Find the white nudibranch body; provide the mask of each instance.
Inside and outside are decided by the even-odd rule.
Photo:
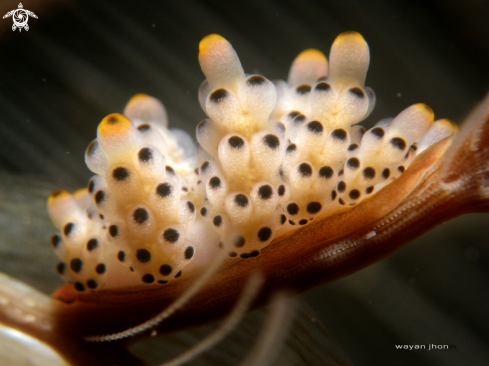
[[[299,228],[319,216],[325,216],[357,204],[403,173],[419,151],[457,132],[456,124],[448,120],[433,121],[433,112],[424,104],[412,105],[393,119],[383,120],[367,132],[357,124],[369,115],[375,104],[375,93],[364,85],[369,62],[369,47],[359,33],[346,32],[337,37],[331,49],[329,63],[321,51],[310,49],[301,53],[292,64],[288,81],[271,82],[262,76],[245,74],[235,50],[223,37],[213,34],[205,37],[199,45],[199,61],[206,78],[199,91],[199,101],[208,118],[197,125],[197,141],[203,150],[198,161],[190,138],[181,131],[168,131],[166,112],[162,104],[151,96],[139,95],[132,98],[123,114],[108,115],[99,125],[97,137],[86,150],[86,164],[96,174],[90,181],[87,189],[77,191],[73,196],[63,191],[54,191],[49,200],[49,210],[54,223],[62,232],[52,237],[52,243],[61,261],[57,268],[59,273],[79,290],[135,286],[142,284],[163,284],[182,275],[182,269],[193,260],[193,265],[203,265],[212,258],[218,247],[237,260],[254,257],[277,236]]]

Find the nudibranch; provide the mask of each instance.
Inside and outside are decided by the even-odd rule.
[[[219,267],[187,304],[155,327],[163,333],[216,319],[230,311],[250,273],[259,270],[266,280],[254,306],[263,305],[274,290],[288,287],[300,292],[349,274],[385,257],[429,228],[465,212],[489,212],[489,103],[486,99],[459,134],[455,123],[446,119],[434,121],[433,111],[423,103],[410,106],[393,118],[382,120],[367,131],[359,125],[374,109],[375,93],[364,84],[369,63],[369,48],[362,36],[355,32],[344,32],[335,39],[328,60],[318,49],[305,50],[294,60],[287,81],[271,81],[259,74],[246,74],[232,45],[216,33],[203,38],[199,46],[199,62],[206,78],[199,90],[199,103],[208,117],[197,125],[197,149],[183,131],[169,129],[165,108],[156,98],[139,94],[131,99],[122,114],[114,113],[104,118],[98,128],[97,137],[87,148],[85,161],[95,175],[85,188],[72,193],[56,190],[49,198],[49,212],[59,232],[50,240],[60,260],[56,270],[68,283],[54,294],[44,320],[51,325],[49,334],[1,313],[2,319],[50,343],[74,364],[84,363],[76,357],[88,350],[99,351],[105,345],[84,343],[87,336],[122,332],[149,319],[184,295],[219,257]],[[123,346],[120,342],[106,348],[113,350]]]

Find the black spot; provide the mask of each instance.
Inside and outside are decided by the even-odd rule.
[[[170,281],[166,280],[167,281],[163,280],[158,280],[157,282],[158,284],[162,284],[163,285],[168,283]]]
[[[95,280],[91,279],[87,281],[87,286],[91,289],[96,289],[98,286],[97,282]]]
[[[190,259],[193,257],[195,251],[194,248],[195,247],[189,246],[185,249],[184,255],[185,259],[189,260]]]
[[[253,87],[254,86],[258,86],[263,84],[267,81],[266,80],[263,76],[257,75],[253,75],[248,78],[246,82],[247,84],[248,85]]]
[[[251,257],[255,257],[259,255],[261,253],[257,250],[255,250],[249,253],[250,258]]]
[[[312,121],[307,124],[307,129],[313,133],[318,135],[322,134],[323,130],[323,127],[321,123],[317,121]]]
[[[286,151],[287,153],[291,153],[295,151],[296,151],[297,147],[295,143],[294,143],[287,145]]]
[[[89,145],[87,149],[87,154],[89,157],[93,155],[97,149],[99,145],[97,140],[93,140]]]
[[[99,218],[102,220],[104,220],[104,215],[100,214],[99,213]]]
[[[415,151],[417,151],[418,148],[416,144],[413,144],[409,147]]]
[[[337,188],[338,192],[342,193],[343,192],[346,190],[346,183],[344,181],[340,181],[337,186]]]
[[[237,253],[235,252],[229,252],[228,255],[230,257],[236,257],[237,255]]]
[[[308,202],[307,208],[306,208],[309,213],[314,214],[315,214],[321,210],[322,206],[319,202],[310,202],[309,204]]]
[[[151,259],[151,254],[148,250],[144,249],[138,249],[136,253],[136,256],[138,260],[142,263],[146,263],[150,261]]]
[[[363,170],[363,173],[362,173],[365,179],[373,179],[375,177],[376,173],[375,169],[371,167],[368,167]]]
[[[306,163],[301,163],[298,168],[298,170],[301,176],[304,177],[310,177],[312,174],[312,169],[310,165]]]
[[[97,275],[98,274],[104,274],[106,271],[106,265],[103,263],[101,263],[97,265],[95,270],[96,270]]]
[[[307,224],[308,221],[306,219],[302,219],[299,221],[299,225],[303,225]]]
[[[360,164],[359,160],[356,158],[349,158],[347,162],[347,166],[352,169],[356,169],[359,168]]]
[[[204,161],[206,162],[202,163],[201,167],[201,171],[205,173],[208,169],[210,167],[210,163],[208,161]]]
[[[228,144],[233,148],[239,149],[244,145],[244,141],[241,137],[237,136],[233,136],[228,139]]]
[[[165,169],[166,173],[174,175],[176,174],[173,168],[172,167],[167,165],[166,167],[165,165]]]
[[[299,114],[296,118],[295,116],[294,123],[298,125],[303,123],[304,121],[305,123],[306,117],[306,116],[302,114]]]
[[[331,88],[330,84],[326,82],[322,81],[324,82],[318,82],[320,83],[316,84],[315,89],[316,91],[325,92],[329,91]]]
[[[221,226],[222,222],[222,216],[218,215],[213,218],[213,222],[214,226],[219,227]]]
[[[153,157],[152,151],[150,148],[146,147],[147,148],[142,148],[138,153],[138,158],[140,162],[146,162],[150,161]]]
[[[244,253],[239,256],[243,259],[246,259],[250,257],[249,253]]]
[[[154,282],[154,276],[151,274],[146,274],[142,277],[142,281],[145,283],[149,284]]]
[[[279,196],[283,196],[285,193],[285,187],[284,185],[280,185],[278,189],[278,192]]]
[[[91,180],[88,185],[88,189],[89,193],[93,194],[94,187],[95,185],[93,180]]]
[[[75,289],[81,292],[85,291],[85,286],[80,282],[76,282],[74,285]]]
[[[111,236],[115,238],[118,234],[118,227],[115,225],[110,225],[109,230],[110,237]]]
[[[95,201],[98,205],[99,204],[103,201],[104,201],[105,197],[105,192],[101,190],[99,190],[95,195]]]
[[[187,187],[182,187],[182,189],[181,187],[182,191],[187,192],[189,191]]]
[[[336,200],[337,194],[336,190],[332,190],[331,197],[334,202],[335,198]]]
[[[198,185],[202,183],[202,180],[198,180],[197,185],[198,183]]]
[[[51,243],[54,248],[58,248],[58,246],[59,246],[61,242],[61,237],[60,239],[59,235],[53,235],[51,238]]]
[[[199,173],[199,168],[195,168],[194,171],[194,172],[198,177]]]
[[[228,92],[224,89],[218,89],[216,90],[210,94],[210,101],[215,103],[219,103],[225,99],[228,95]]]
[[[215,176],[216,177],[213,177],[209,180],[209,184],[211,188],[215,189],[220,187],[221,183],[221,181],[219,177]]]
[[[385,168],[382,172],[382,176],[384,179],[388,179],[390,175],[390,170],[389,168]]]
[[[290,220],[289,221],[290,224],[295,226],[296,225],[294,221]]]
[[[166,276],[170,275],[173,270],[171,266],[167,264],[163,264],[160,268],[159,271],[162,275]]]
[[[347,133],[345,130],[341,129],[334,129],[331,134],[333,138],[338,140],[342,141],[346,140],[347,134]]]
[[[175,278],[179,278],[182,274],[182,270],[181,270],[173,277]]]
[[[258,194],[260,198],[265,200],[271,198],[271,197],[273,193],[272,187],[269,185],[264,185],[260,187],[258,191]]]
[[[165,182],[158,185],[156,189],[156,193],[163,198],[167,197],[168,196],[172,193],[173,188],[170,184]]]
[[[113,170],[112,173],[113,178],[118,181],[123,181],[127,178],[128,178],[130,174],[128,170],[126,168],[122,167],[118,167]]]
[[[286,216],[283,214],[281,214],[281,224],[283,225],[286,221]]]
[[[297,94],[302,95],[304,95],[310,92],[311,90],[311,86],[307,84],[305,84],[298,86],[296,89]]]
[[[238,206],[242,207],[246,207],[248,204],[248,198],[243,194],[237,194],[234,199],[235,202]]]
[[[65,236],[69,236],[70,234],[73,230],[75,226],[75,224],[73,223],[69,223],[65,225],[63,231]]]
[[[385,133],[384,129],[381,127],[376,127],[371,130],[371,132],[372,134],[379,138],[379,139],[383,137]]]
[[[359,190],[355,189],[349,192],[349,197],[352,199],[358,199],[360,196],[361,195]]]
[[[218,246],[220,249],[224,249],[224,245],[221,241],[220,243],[219,241]]]
[[[319,176],[325,179],[328,179],[332,177],[334,173],[334,172],[332,168],[328,166],[323,166],[325,167],[320,168],[319,172]]]
[[[148,124],[142,124],[138,126],[137,129],[142,133],[146,132],[151,129],[151,126]]]
[[[234,240],[234,246],[238,248],[240,248],[244,246],[245,244],[245,238],[242,236],[236,236]]]
[[[300,112],[296,111],[291,111],[288,115],[289,118],[292,119],[293,119],[299,115],[300,115]]]
[[[276,149],[279,147],[280,143],[278,137],[272,134],[267,134],[263,139],[264,144],[270,148],[275,150]]]
[[[320,82],[325,81],[327,80],[327,76],[322,76],[320,77],[315,81],[319,83]]]
[[[63,262],[59,262],[56,267],[57,272],[61,275],[63,275],[66,268],[66,264]]]
[[[289,203],[286,208],[287,208],[287,212],[291,215],[296,215],[299,211],[299,206],[295,203]]]
[[[396,169],[401,173],[403,173],[405,170],[404,166],[400,166]]]
[[[339,202],[341,205],[345,205],[345,203],[343,199],[341,198],[339,198]]]
[[[191,201],[187,201],[187,206],[190,212],[193,213],[195,212],[195,206]]]
[[[164,239],[168,242],[173,243],[177,242],[180,236],[179,232],[175,229],[172,228],[165,230],[163,234]]]
[[[367,193],[365,194],[369,194],[373,192],[374,188],[374,186],[369,186],[371,187],[367,187],[365,191]]]
[[[118,252],[118,256],[117,256],[119,261],[122,262],[126,261],[125,260],[125,256],[126,256],[124,251],[120,251]]]
[[[396,148],[397,148],[402,151],[406,148],[406,144],[405,140],[401,138],[395,137],[390,140],[391,145]]]
[[[146,209],[142,208],[137,208],[133,213],[133,217],[135,222],[139,224],[141,224],[145,222],[149,217],[148,211]]]
[[[366,96],[363,90],[359,87],[354,87],[349,89],[349,93],[350,93],[361,99],[365,98]]]
[[[132,272],[134,272],[134,268],[132,267],[133,266],[129,267],[129,270]]]
[[[79,258],[73,258],[70,264],[71,269],[76,273],[78,273],[82,270],[83,266],[83,261]]]
[[[338,172],[338,176],[342,176],[344,173],[344,169],[342,169]]]
[[[89,240],[87,244],[87,250],[90,251],[91,251],[97,248],[98,246],[98,240],[94,238],[93,238]]]
[[[258,232],[258,239],[263,242],[268,241],[272,234],[272,230],[268,227],[262,227]]]
[[[359,147],[359,145],[355,143],[351,144],[350,145],[348,148],[348,151],[353,151]]]
[[[202,207],[200,211],[201,215],[204,217],[205,217],[207,213],[207,209],[206,207]]]

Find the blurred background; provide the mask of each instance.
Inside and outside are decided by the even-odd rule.
[[[50,250],[48,238],[54,230],[47,217],[45,201],[50,191],[59,188],[72,190],[85,185],[91,175],[83,160],[85,148],[95,136],[98,123],[106,114],[122,111],[127,100],[134,94],[142,92],[157,97],[167,108],[171,127],[179,127],[194,135],[195,125],[205,117],[197,102],[197,90],[203,79],[197,60],[199,40],[209,33],[220,33],[234,45],[246,72],[263,74],[270,79],[286,79],[291,62],[299,52],[312,46],[327,54],[337,34],[349,30],[359,31],[370,45],[371,63],[366,83],[377,93],[377,106],[363,126],[368,126],[385,117],[394,116],[411,104],[423,102],[433,108],[436,118],[449,118],[460,123],[489,89],[489,1],[415,0],[403,2],[347,0],[341,1],[124,1],[24,0],[23,7],[36,13],[39,19],[29,18],[29,31],[12,31],[12,18],[0,19],[0,270],[15,276],[48,293],[61,284],[54,271],[55,257]],[[484,365],[489,359],[489,218],[487,214],[465,216],[441,226],[407,246],[391,257],[352,276],[314,290],[302,296],[313,309],[354,365]],[[395,349],[395,344],[432,344],[456,346],[445,351],[403,351]],[[17,8],[17,0],[0,3],[0,15]],[[311,348],[310,352],[322,352],[319,346]]]

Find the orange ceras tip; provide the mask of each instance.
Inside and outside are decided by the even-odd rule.
[[[126,132],[131,126],[131,122],[128,118],[123,115],[119,113],[112,113],[105,117],[99,125],[98,130],[98,134],[105,136],[112,136],[120,134]]]

